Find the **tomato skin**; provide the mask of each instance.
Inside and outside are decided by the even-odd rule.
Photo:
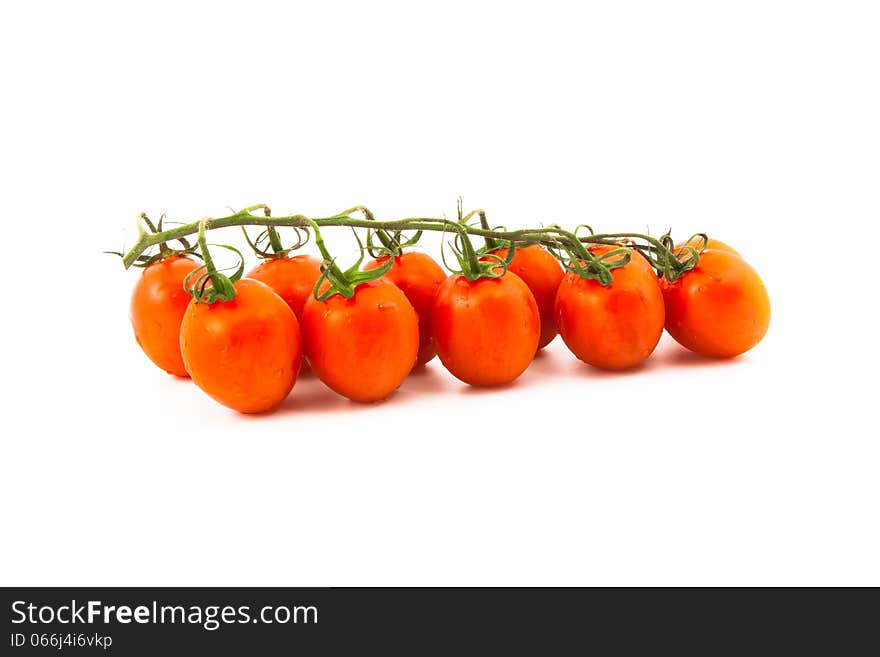
[[[356,402],[372,402],[385,399],[398,388],[415,364],[419,349],[418,317],[412,305],[401,290],[390,281],[383,277],[357,286],[354,296],[349,300],[338,293],[321,302],[311,295],[304,306],[302,327],[307,356],[313,370],[326,385],[336,392]]]
[[[556,312],[560,333],[565,343],[576,357],[593,366],[608,370],[622,370],[637,366],[651,355],[659,341],[664,325],[664,306],[662,294],[653,270],[639,254],[633,253],[630,263],[612,270],[612,283],[606,287],[596,280],[583,278],[573,272],[568,272],[560,285],[556,301]]]
[[[770,323],[770,301],[765,287],[757,273],[744,259],[730,252],[707,250],[700,255],[699,264],[675,281],[661,281],[666,310],[666,329],[675,340],[688,349],[705,356],[720,358],[734,357],[754,347],[765,335]]]
[[[259,281],[245,278],[235,283],[236,297],[230,301],[219,301],[209,305],[189,302],[180,331],[180,346],[186,368],[196,385],[221,404],[243,413],[259,413],[274,409],[288,396],[296,380],[301,360],[301,337],[296,316],[284,300],[268,286]]]
[[[181,256],[175,256],[153,263],[145,268],[133,291],[130,307],[130,317],[136,340],[144,352],[158,367],[175,376],[188,377],[180,351],[179,340],[181,322],[191,297],[183,288],[184,277],[200,266],[195,260]]]
[[[538,348],[541,349],[551,342],[558,332],[554,307],[557,290],[565,272],[555,257],[548,251],[539,245],[532,245],[516,249],[508,270],[522,279],[534,295],[539,311],[541,322],[541,331]],[[493,250],[492,254],[504,259],[507,257],[508,248]]]
[[[509,271],[500,278],[481,278],[471,282],[462,275],[453,275],[447,278],[438,290],[432,313],[432,329],[439,356],[445,367],[459,380],[474,386],[490,386],[507,384],[519,377],[529,365],[537,352],[541,329],[540,313],[534,296],[523,280]]]
[[[408,252],[396,257],[390,269],[384,276],[398,287],[403,292],[414,308],[418,316],[420,343],[416,366],[422,365],[433,359],[436,354],[436,349],[431,331],[430,315],[436,293],[446,276],[444,270],[428,255],[417,252]],[[390,256],[382,256],[367,263],[363,269],[368,270],[375,269],[386,263]]]
[[[321,274],[320,270],[321,262],[318,258],[307,255],[298,255],[291,257],[280,257],[267,259],[247,273],[245,277],[261,281],[273,289],[291,308],[299,321],[301,321],[303,308],[308,297],[312,294],[315,285]]]

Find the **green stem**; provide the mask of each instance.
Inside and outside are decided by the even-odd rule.
[[[440,232],[455,232],[459,230],[459,223],[450,220],[434,218],[409,218],[385,221],[361,219],[337,215],[322,218],[310,219],[302,215],[278,216],[267,218],[250,215],[236,214],[219,218],[213,218],[206,221],[205,230],[239,226],[264,226],[309,228],[312,221],[320,228],[341,226],[360,228],[377,228],[389,231],[413,231],[418,230]],[[169,241],[198,233],[199,221],[168,229],[158,233],[144,233],[123,257],[123,263],[126,268],[130,267],[145,250],[164,241]],[[464,226],[463,229],[470,235],[527,243],[553,243],[554,239],[542,237],[542,231],[535,229],[527,229],[512,231],[494,231],[472,226]]]
[[[283,252],[284,248],[279,235],[275,227],[270,225],[267,230],[269,241],[271,247],[276,254]]]
[[[251,214],[252,210],[266,207],[258,205],[227,216],[188,223],[157,232],[140,232],[136,242],[123,257],[123,265],[128,269],[148,249],[161,243],[180,239],[198,233],[202,224],[204,231],[238,226],[287,227],[301,228],[348,227],[390,231],[419,231],[463,233],[503,243],[512,241],[519,245],[539,244],[550,247],[570,246],[574,250],[582,244],[617,244],[622,240],[643,241],[632,244],[659,270],[675,276],[681,274],[682,266],[660,239],[638,233],[616,233],[598,234],[576,237],[571,233],[554,227],[513,230],[493,230],[480,226],[473,226],[442,218],[414,217],[392,220],[376,220],[366,208],[358,206],[342,213],[320,218],[310,218],[300,214],[277,216],[260,216]],[[326,259],[328,255],[321,239],[318,245]],[[356,211],[365,214],[363,218],[349,216]]]
[[[230,278],[223,274],[216,268],[207,243],[206,234],[208,218],[198,221],[198,244],[204,264],[191,272],[185,277],[183,285],[185,290],[190,293],[198,304],[203,303],[209,304],[219,301],[230,301],[235,298],[235,292],[234,283],[240,279],[244,270],[244,259],[239,251],[232,247],[224,245],[219,246],[236,253],[240,262],[236,271]]]
[[[492,237],[485,237],[485,246],[487,251],[493,251],[501,247],[502,245],[498,240]],[[475,212],[479,215],[480,225],[484,230],[492,230],[488,222],[486,213],[481,209],[476,211]]]

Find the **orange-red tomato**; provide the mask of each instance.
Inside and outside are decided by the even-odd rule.
[[[416,252],[407,252],[394,258],[394,262],[389,270],[384,276],[400,288],[412,305],[418,316],[420,343],[416,365],[425,364],[435,356],[436,352],[430,326],[430,313],[437,290],[446,277],[444,270],[428,255]],[[368,262],[364,269],[371,270],[379,267],[387,261],[390,256],[383,256]]]
[[[296,316],[283,299],[268,286],[256,280],[244,278],[235,284],[236,297],[230,301],[219,301],[209,305],[189,302],[180,331],[180,347],[186,368],[196,385],[220,403],[243,413],[257,413],[274,409],[288,396],[295,382],[301,361],[301,338]]]
[[[353,298],[347,299],[338,293],[321,302],[313,296],[308,297],[303,313],[302,330],[307,355],[313,370],[326,385],[340,394],[358,402],[371,402],[385,399],[398,388],[415,364],[419,349],[418,317],[412,305],[398,287],[384,277],[357,285]]]
[[[448,370],[461,381],[476,386],[502,385],[513,381],[523,373],[537,352],[541,329],[539,310],[534,296],[522,279],[509,271],[500,278],[480,278],[472,282],[462,275],[452,275],[445,280],[438,291],[432,312],[432,330],[440,359]]]
[[[549,344],[558,333],[554,305],[558,287],[564,275],[562,267],[552,254],[538,244],[516,249],[508,270],[521,278],[533,293],[539,310],[541,325],[541,332],[539,342],[539,349]],[[503,259],[507,257],[508,248],[496,249],[491,253]]]
[[[739,252],[734,249],[723,241],[712,238],[709,238],[706,242],[704,250],[708,250],[725,251],[740,256]],[[699,248],[703,240],[699,237],[690,239],[686,242],[675,244],[674,253],[686,251],[682,248],[687,245],[695,248]]]
[[[298,255],[290,257],[269,258],[251,270],[246,277],[261,281],[271,287],[292,309],[298,320],[301,320],[304,304],[313,291],[316,283],[321,274],[320,270],[321,262],[318,258],[307,255]]]
[[[706,356],[724,358],[736,356],[754,347],[765,335],[770,323],[770,301],[763,283],[757,273],[741,257],[726,251],[706,250],[700,256],[698,265],[673,282],[661,281],[666,309],[666,328],[675,340],[692,351]]]
[[[179,342],[180,326],[191,297],[184,289],[183,281],[188,274],[200,266],[190,258],[177,256],[158,261],[145,268],[133,291],[130,308],[130,318],[137,342],[148,357],[158,366],[170,374],[182,377],[188,377],[181,355]]]
[[[655,348],[661,336],[664,324],[664,306],[661,291],[653,270],[639,254],[633,253],[628,265],[612,269],[612,283],[604,287],[598,280],[586,279],[573,272],[568,272],[559,287],[556,302],[557,319],[561,336],[568,347],[580,360],[601,369],[618,370],[634,367],[648,358]]]

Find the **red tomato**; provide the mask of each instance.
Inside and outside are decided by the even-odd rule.
[[[250,271],[245,277],[261,281],[269,286],[288,304],[295,314],[298,320],[301,320],[304,304],[313,291],[316,283],[321,274],[320,270],[321,260],[308,255],[298,255],[291,257],[280,257],[267,259]]]
[[[706,356],[724,358],[736,356],[752,348],[763,338],[769,326],[770,318],[770,301],[766,290],[758,274],[740,256],[724,251],[706,250],[700,256],[698,265],[673,282],[661,280],[666,309],[666,328],[675,340],[692,351]]]
[[[633,252],[631,260],[627,265],[612,270],[612,284],[605,286],[593,279],[585,279],[573,272],[568,272],[559,287],[556,302],[557,319],[561,336],[568,347],[580,360],[601,369],[618,370],[634,367],[649,357],[659,341],[664,326],[664,308],[662,295],[653,270],[639,254]]]
[[[565,273],[561,265],[551,253],[538,244],[516,249],[508,270],[522,279],[534,295],[539,311],[541,322],[541,332],[539,342],[539,349],[550,343],[557,334],[557,328],[554,307],[557,289]],[[507,257],[508,248],[496,249],[491,253],[503,259]]]
[[[412,305],[418,316],[420,343],[416,365],[424,365],[437,354],[430,328],[430,313],[437,290],[446,277],[443,269],[431,258],[423,253],[407,252],[396,257],[390,269],[384,276],[400,288]],[[389,256],[383,256],[367,263],[364,269],[369,270],[378,268],[388,260]]]
[[[510,272],[499,278],[480,278],[472,282],[462,275],[452,275],[445,280],[438,291],[432,311],[432,329],[439,356],[445,367],[462,382],[477,386],[502,385],[513,381],[525,371],[537,351],[541,330],[539,310],[534,296],[522,279]]]
[[[196,385],[220,403],[243,413],[257,413],[274,409],[288,396],[295,382],[301,361],[301,343],[299,327],[294,313],[281,297],[265,284],[255,280],[244,278],[235,284],[236,296],[232,301],[219,301],[209,305],[189,302],[180,331],[180,347],[186,367]]]
[[[154,263],[145,268],[133,291],[130,308],[130,317],[136,340],[146,355],[158,366],[170,374],[182,377],[188,377],[181,355],[179,340],[181,322],[191,297],[184,289],[183,281],[188,274],[200,266],[190,258],[177,256],[168,258]]]
[[[384,277],[357,285],[352,299],[336,294],[321,302],[311,295],[304,306],[302,327],[306,353],[313,370],[326,385],[340,394],[358,402],[372,402],[386,398],[398,388],[415,364],[419,349],[418,317],[410,302],[398,287]]]

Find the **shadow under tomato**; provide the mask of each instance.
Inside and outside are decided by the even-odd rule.
[[[575,367],[578,375],[590,378],[600,379],[623,378],[642,375],[656,368],[657,364],[653,356],[635,366],[620,370],[611,370],[599,368],[575,359],[574,367]]]
[[[745,354],[730,358],[712,358],[695,353],[676,343],[670,342],[657,350],[650,360],[654,360],[659,364],[665,367],[685,367],[689,368],[700,367],[721,367],[734,365],[743,361]]]
[[[540,384],[544,380],[557,377],[565,369],[561,357],[552,351],[545,349],[538,351],[532,361],[523,373],[515,380],[505,384],[490,386],[474,386],[455,381],[463,386],[460,390],[460,394],[479,395],[486,395],[504,391],[515,387],[522,388]]]
[[[321,382],[316,376],[312,375],[305,380],[298,379],[296,384],[290,394],[272,414],[330,413],[340,411],[350,412],[359,408],[365,408],[371,405],[356,403],[334,392]]]
[[[502,392],[522,385],[522,376],[512,382],[504,384],[491,386],[475,386],[460,382],[462,387],[458,392],[463,395],[476,396],[490,395]]]
[[[266,415],[291,413],[292,414],[317,413],[350,412],[370,409],[386,403],[393,403],[395,399],[399,400],[431,394],[441,394],[447,391],[448,386],[444,384],[442,373],[433,366],[429,365],[417,368],[406,378],[399,389],[384,399],[371,402],[358,402],[350,400],[327,387],[312,371],[304,377],[301,373],[290,395],[273,411],[263,414],[256,414],[252,417],[260,417]]]
[[[445,393],[448,389],[448,382],[445,381],[442,372],[442,364],[436,359],[429,363],[415,368],[403,382],[397,394],[405,397],[412,393],[420,395],[431,394],[440,394]]]
[[[539,350],[523,375],[523,377],[533,378],[536,374],[542,376],[557,376],[563,367],[562,357],[556,353],[545,350]]]

